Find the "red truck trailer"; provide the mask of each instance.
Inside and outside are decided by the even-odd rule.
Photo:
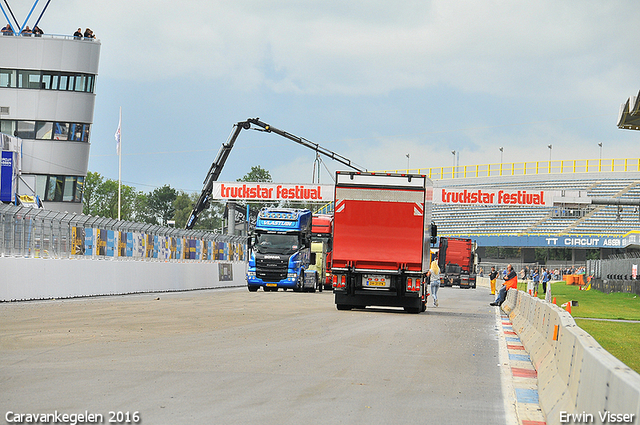
[[[333,216],[326,214],[314,214],[312,218],[312,252],[316,252],[316,263],[312,268],[317,271],[324,289],[330,290],[332,286],[331,275],[331,266],[333,243],[332,244]]]
[[[438,261],[441,272],[441,286],[447,286],[458,285],[462,288],[476,288],[475,257],[475,248],[472,240],[465,238],[440,237]]]
[[[418,313],[426,310],[427,289],[423,283],[430,264],[432,181],[423,175],[352,172],[336,172],[332,269],[335,303],[338,310],[376,306],[403,307],[407,312]]]

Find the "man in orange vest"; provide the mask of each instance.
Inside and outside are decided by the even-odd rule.
[[[505,301],[508,289],[517,289],[517,275],[510,263],[507,267],[507,274],[504,278],[504,283],[499,292],[498,296],[494,302],[490,303],[491,306],[499,306]]]

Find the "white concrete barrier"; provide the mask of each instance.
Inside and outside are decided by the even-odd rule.
[[[0,262],[0,301],[28,300],[136,293],[186,290],[238,286],[246,285],[246,262],[218,261],[212,262],[185,261],[181,262],[97,260],[77,259],[48,259],[1,257]]]
[[[574,423],[589,423],[600,424],[617,423],[640,424],[640,375],[625,365],[605,350],[588,334],[576,325],[571,315],[559,307],[517,290],[510,290],[501,308],[510,316],[513,326],[530,356],[538,374],[538,391],[540,405],[546,416],[547,424]]]

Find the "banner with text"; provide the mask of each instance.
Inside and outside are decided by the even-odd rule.
[[[465,188],[434,188],[434,202],[441,204],[494,205],[514,205],[521,206],[525,205],[540,206],[552,206],[555,191],[535,190],[509,190],[487,189]]]
[[[212,190],[212,199],[232,200],[283,200],[329,202],[333,201],[334,193],[334,185],[294,184],[259,183],[247,182],[214,182]]]

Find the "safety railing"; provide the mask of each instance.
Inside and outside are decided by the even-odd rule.
[[[81,258],[161,261],[184,260],[213,261],[217,260],[238,261],[245,261],[247,254],[246,246],[247,238],[242,236],[222,235],[203,230],[188,230],[172,228],[149,224],[115,220],[108,218],[10,205],[0,203],[0,256],[40,258]]]
[[[434,180],[466,178],[497,177],[503,176],[567,174],[613,172],[640,172],[640,159],[624,158],[620,159],[600,159],[566,160],[538,161],[488,164],[408,169],[385,170],[384,172],[415,174],[425,175]]]

